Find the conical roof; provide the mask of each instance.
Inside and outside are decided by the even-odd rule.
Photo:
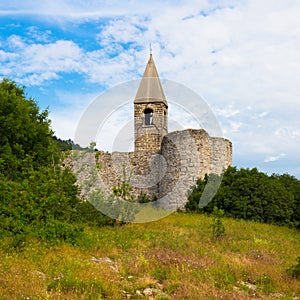
[[[152,55],[151,53],[147,64],[141,81],[135,97],[134,103],[145,103],[162,102],[166,104],[167,106],[167,101],[165,96],[163,90],[158,74]]]

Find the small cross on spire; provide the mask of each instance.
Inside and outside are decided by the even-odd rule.
[[[150,55],[152,55],[152,47],[151,42],[149,45]]]

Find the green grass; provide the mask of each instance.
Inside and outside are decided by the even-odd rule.
[[[55,246],[33,239],[23,241],[22,247],[17,249],[9,248],[11,242],[8,238],[0,241],[0,299],[127,299],[207,299],[253,299],[257,297],[264,299],[292,299],[300,296],[300,281],[285,270],[296,264],[296,259],[300,254],[300,232],[289,228],[228,219],[222,219],[227,234],[218,241],[213,240],[210,227],[213,218],[203,215],[176,213],[156,222],[141,224],[129,224],[117,227],[85,228],[85,233],[77,246],[65,244]],[[145,296],[147,287],[152,296]]]

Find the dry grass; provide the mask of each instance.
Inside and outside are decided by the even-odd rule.
[[[300,281],[287,275],[286,269],[296,263],[296,257],[300,255],[300,232],[292,229],[248,222],[225,219],[226,236],[219,241],[213,241],[209,227],[211,219],[205,215],[185,214],[173,214],[159,221],[145,224],[129,224],[121,227],[92,229],[86,228],[86,235],[78,246],[65,245],[54,246],[34,240],[27,241],[21,250],[8,249],[6,240],[1,242],[0,255],[0,299],[162,299],[292,299],[300,296]]]

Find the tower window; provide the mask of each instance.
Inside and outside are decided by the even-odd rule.
[[[153,110],[148,108],[147,107],[144,111],[145,119],[145,125],[153,125]]]

